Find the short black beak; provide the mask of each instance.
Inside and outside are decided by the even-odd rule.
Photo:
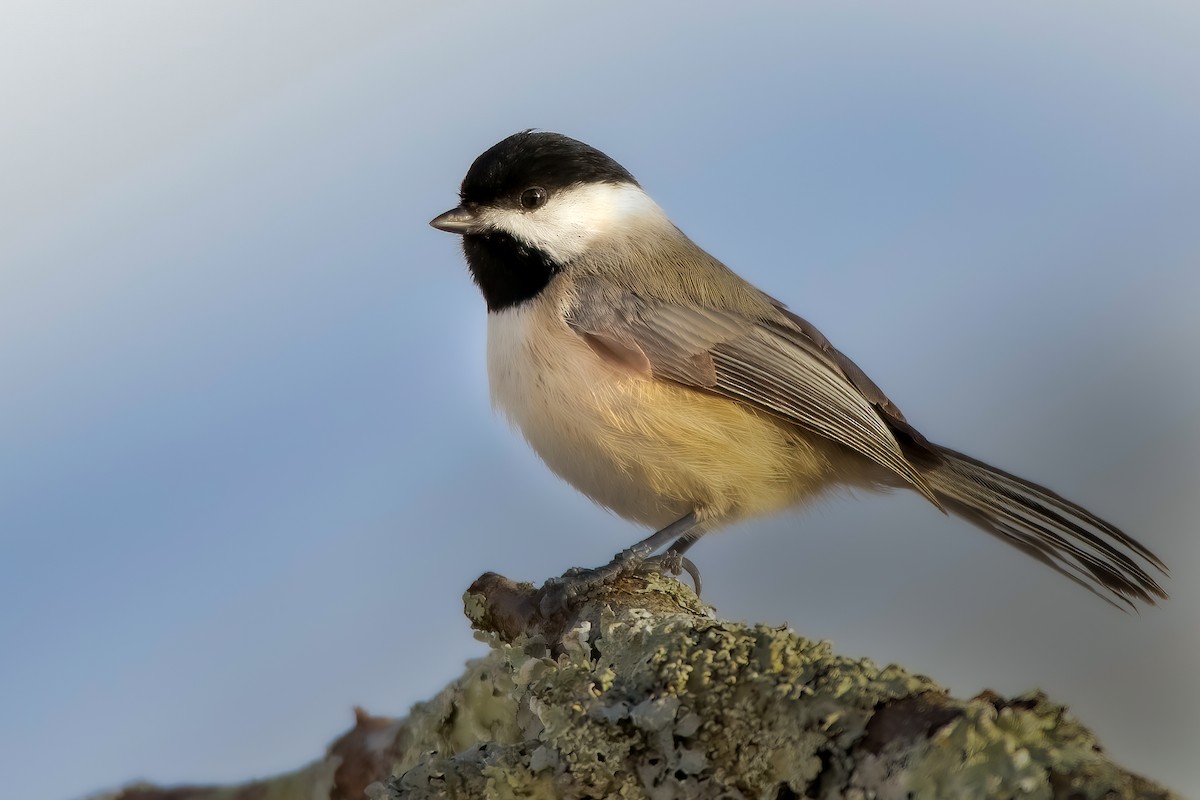
[[[478,219],[475,213],[469,209],[460,206],[450,210],[434,218],[430,223],[435,229],[456,234],[469,234],[478,230]]]

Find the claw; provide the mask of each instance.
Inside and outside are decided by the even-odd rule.
[[[695,594],[699,597],[702,590],[702,582],[699,570],[691,560],[681,555],[681,564],[683,569],[693,580],[695,588]]]
[[[595,569],[571,568],[559,578],[548,580],[542,588],[538,607],[547,615],[564,610],[569,601],[595,588],[609,584],[622,577],[648,569],[676,577],[685,570],[692,579],[698,596],[702,586],[699,569],[682,554],[703,532],[704,528],[694,512],[689,513],[643,540],[620,552],[607,564]],[[650,555],[676,536],[678,540],[664,553],[656,557]]]
[[[676,550],[669,550],[659,556],[645,560],[644,566],[656,569],[662,573],[677,577],[684,571],[692,578],[697,596],[699,596],[702,586],[702,582],[699,571],[695,564]]]

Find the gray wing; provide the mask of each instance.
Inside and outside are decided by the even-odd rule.
[[[940,503],[912,463],[906,458],[892,428],[897,427],[920,446],[925,443],[877,387],[807,323],[779,308],[775,319],[756,319],[734,311],[672,304],[607,287],[585,287],[566,313],[567,324],[596,350],[618,362],[666,380],[753,405],[842,444],[899,475],[940,507]]]

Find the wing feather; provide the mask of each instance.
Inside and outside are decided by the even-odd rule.
[[[622,361],[648,363],[652,376],[752,405],[840,443],[887,468],[910,483],[937,505],[941,505],[915,467],[909,462],[881,410],[887,400],[873,383],[866,381],[877,398],[868,397],[848,375],[837,354],[818,333],[816,339],[782,312],[774,319],[757,319],[729,310],[674,304],[604,287],[583,287],[565,314],[568,325],[583,337],[599,339],[610,352],[616,344],[635,353]]]

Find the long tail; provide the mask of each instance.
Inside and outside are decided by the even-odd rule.
[[[1157,599],[1167,599],[1167,594],[1137,559],[1167,575],[1166,567],[1159,558],[1121,530],[1049,490],[951,450],[929,444],[941,459],[923,468],[923,476],[945,508],[1044,563],[1119,608],[1118,600],[1132,608],[1136,599],[1154,605]]]

